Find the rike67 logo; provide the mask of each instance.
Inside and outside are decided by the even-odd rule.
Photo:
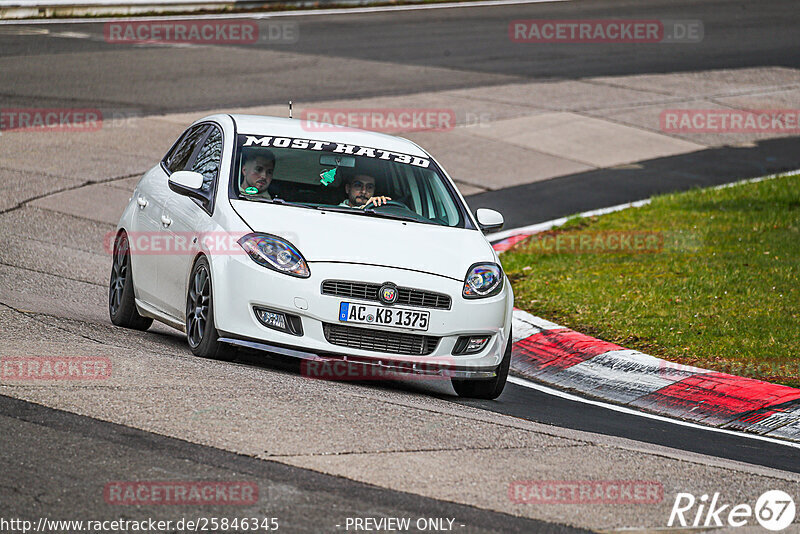
[[[725,503],[720,497],[720,493],[714,493],[709,502],[709,495],[705,494],[697,498],[689,493],[677,493],[668,523],[668,527],[678,526],[683,527],[741,527],[752,523],[753,517],[763,528],[773,531],[780,531],[791,525],[795,518],[796,510],[794,501],[790,495],[780,490],[771,490],[762,494],[757,500],[754,507],[746,503],[737,504]]]

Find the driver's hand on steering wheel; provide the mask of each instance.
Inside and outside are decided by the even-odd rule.
[[[382,205],[386,203],[391,200],[391,197],[385,196],[376,196],[370,198],[365,204],[359,207],[362,209],[371,204],[373,204],[377,207]]]

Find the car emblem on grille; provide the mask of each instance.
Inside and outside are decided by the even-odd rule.
[[[388,304],[393,304],[397,300],[398,294],[396,286],[387,282],[386,284],[382,285],[379,291],[379,298],[381,302]]]

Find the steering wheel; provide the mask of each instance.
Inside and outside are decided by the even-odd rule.
[[[364,205],[364,210],[371,206],[374,208],[388,206],[393,206],[402,208],[406,210],[410,210],[407,206],[401,202],[392,200],[384,202],[381,206],[376,206],[374,201],[371,201]]]

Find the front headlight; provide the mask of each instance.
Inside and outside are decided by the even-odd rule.
[[[469,299],[474,299],[487,297],[497,295],[502,290],[503,282],[503,273],[501,267],[494,263],[477,263],[470,267],[466,276],[463,289],[463,297]]]
[[[289,242],[279,237],[266,234],[252,233],[239,238],[238,242],[251,258],[260,265],[288,275],[304,278],[310,277],[310,271],[305,260],[297,249]]]

